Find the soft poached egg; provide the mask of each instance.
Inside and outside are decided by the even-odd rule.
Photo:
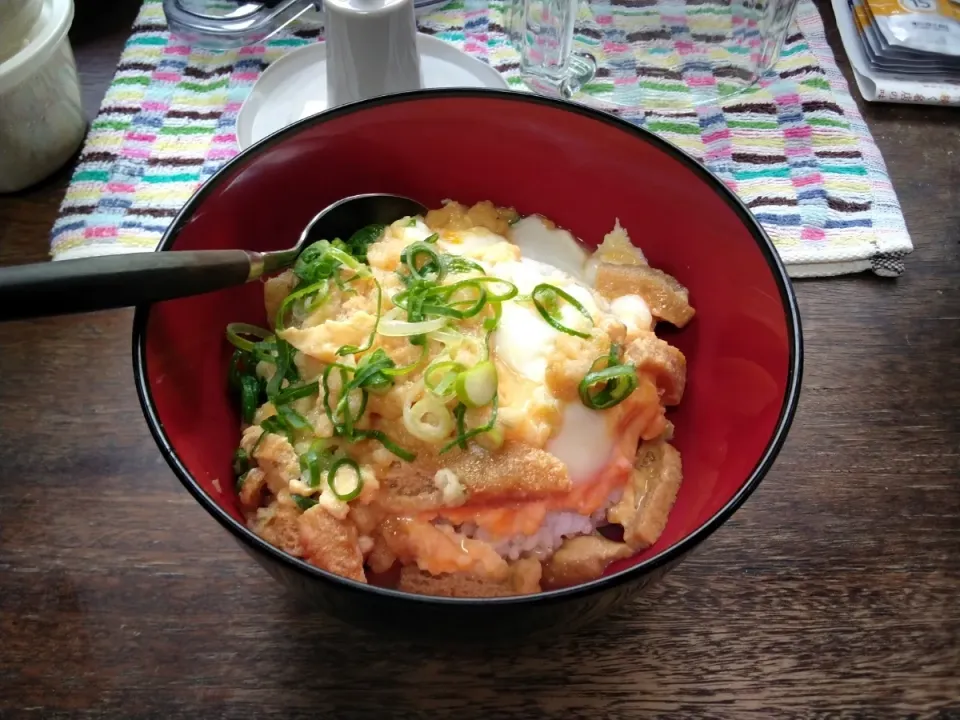
[[[582,304],[596,321],[603,315],[616,317],[633,332],[649,321],[649,312],[641,299],[632,297],[612,307],[585,285],[585,276],[591,256],[568,231],[546,225],[539,216],[528,216],[512,225],[510,240],[484,228],[440,232],[436,245],[439,251],[465,256],[476,261],[491,275],[513,283],[521,296],[528,296],[539,283],[548,283],[565,291]],[[496,358],[513,373],[536,386],[541,401],[557,403],[561,421],[544,448],[566,465],[572,482],[576,485],[594,480],[612,461],[617,442],[613,429],[600,412],[588,408],[578,401],[566,402],[552,397],[546,387],[545,376],[549,359],[562,332],[545,322],[531,303],[509,302],[503,303],[501,319],[492,339]],[[421,219],[395,227],[407,244],[428,239],[434,233]],[[559,320],[569,327],[578,327],[585,320],[574,308],[563,302]],[[504,408],[503,418],[509,417],[509,408]]]

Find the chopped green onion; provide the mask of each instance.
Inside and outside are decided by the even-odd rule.
[[[518,289],[513,283],[491,276],[483,276],[481,277],[472,278],[465,282],[490,285],[495,284],[499,284],[505,286],[502,292],[498,294],[488,287],[486,288],[488,299],[494,302],[503,302],[515,298],[518,294]]]
[[[389,377],[398,377],[408,374],[418,368],[422,363],[427,354],[428,349],[426,345],[422,345],[419,357],[414,361],[405,366],[385,368],[382,372]]]
[[[324,410],[336,433],[350,440],[354,438],[354,423],[362,416],[367,404],[367,391],[352,385],[347,379],[348,368],[338,364],[328,366],[325,370],[322,377],[323,399],[322,399]],[[335,410],[330,403],[330,396],[329,377],[334,368],[339,369],[341,381],[340,396]],[[351,412],[351,404],[349,400],[353,391],[360,391],[360,399],[358,412],[354,416]]]
[[[470,272],[478,272],[483,274],[487,271],[480,264],[468,258],[459,255],[447,254],[443,254],[441,259],[448,273],[453,274],[462,274]]]
[[[300,510],[305,512],[319,503],[317,500],[311,497],[304,496],[297,494],[291,494],[291,498]]]
[[[241,492],[245,481],[246,481],[249,471],[247,471],[237,477],[235,484],[235,489],[237,493]]]
[[[264,362],[276,365],[277,345],[277,341],[275,335],[271,337],[263,341],[256,343],[252,352],[253,363]]]
[[[250,469],[250,459],[247,454],[242,448],[238,448],[234,453],[233,466],[234,473],[238,476],[243,475]]]
[[[435,244],[439,239],[439,233],[434,233],[424,239],[423,242],[429,244]]]
[[[378,280],[374,279],[377,297],[376,304],[376,313],[375,322],[370,334],[363,346],[344,345],[339,348],[336,354],[340,356],[351,354],[356,354],[365,352],[371,348],[381,320],[382,312],[382,287]]]
[[[579,384],[579,395],[584,405],[592,409],[601,410],[612,408],[628,397],[636,388],[638,383],[635,366],[628,364],[613,364],[599,370],[592,369],[600,362],[612,362],[608,356],[604,356],[595,361],[590,370]],[[600,389],[594,392],[594,388],[599,385]]]
[[[428,442],[437,442],[447,437],[453,428],[454,420],[444,401],[432,395],[426,395],[411,406],[404,406],[403,413],[403,420],[405,428],[413,435],[419,439]]]
[[[466,369],[463,364],[451,361],[442,361],[429,364],[423,376],[424,384],[428,391],[441,398],[452,397],[455,393],[455,386],[458,375]]]
[[[260,340],[269,337],[271,333],[267,330],[256,326],[244,323],[231,323],[227,325],[226,332],[227,337],[231,344],[242,351],[251,352],[254,348],[255,343],[244,336],[252,336]]]
[[[479,363],[468,371],[462,372],[456,378],[456,394],[461,403],[470,408],[481,407],[490,403],[497,392],[498,384],[497,372],[493,362],[487,360]]]
[[[307,286],[316,284],[321,281],[327,280],[335,275],[339,266],[340,262],[328,254],[331,244],[324,239],[307,247],[301,252],[296,261],[293,270],[294,274],[300,279],[300,286]]]
[[[260,395],[260,381],[253,375],[245,375],[240,378],[241,398],[241,413],[243,422],[248,424],[252,423],[259,403]]]
[[[369,267],[363,265],[348,253],[336,247],[332,246],[327,249],[327,254],[332,258],[339,261],[343,265],[350,269],[357,275],[361,277],[369,277],[371,273]]]
[[[275,415],[264,419],[259,425],[264,430],[257,444],[258,445],[268,433],[276,434],[291,440],[291,431],[280,417]]]
[[[403,460],[410,462],[416,459],[416,454],[402,448],[387,437],[383,432],[376,430],[359,430],[354,433],[354,438],[358,440],[367,439],[372,439],[379,442],[390,452]]]
[[[297,301],[302,301],[309,297],[314,296],[305,309],[308,313],[313,311],[325,301],[329,293],[329,279],[323,279],[317,282],[298,289],[290,293],[283,301],[277,311],[274,322],[277,332],[284,330],[287,326],[286,319],[287,313]]]
[[[457,422],[457,430],[458,434],[456,438],[441,449],[439,454],[443,454],[457,446],[465,450],[469,440],[483,433],[486,433],[494,429],[498,414],[498,395],[495,394],[491,403],[491,415],[487,422],[482,426],[470,430],[466,430],[465,425],[465,415],[467,408],[460,402],[454,410],[454,415]]]
[[[329,487],[335,497],[343,502],[348,502],[358,497],[363,487],[363,480],[359,466],[355,461],[347,457],[341,457],[332,464],[328,472],[327,479]],[[349,467],[355,472],[355,484],[351,489],[345,492],[341,492],[338,486],[337,478],[338,472],[342,467]]]
[[[327,441],[323,439],[318,439],[313,442],[305,453],[300,456],[299,460],[301,471],[307,474],[307,485],[312,488],[316,488],[320,485],[322,474],[326,467],[328,460],[328,454]]]
[[[424,242],[415,242],[405,247],[400,258],[401,262],[405,264],[409,271],[411,277],[417,280],[425,280],[430,272],[435,275],[435,282],[440,282],[446,274],[446,268],[442,262],[439,254],[431,245]],[[426,258],[423,263],[418,263],[418,258]]]
[[[498,302],[492,302],[491,305],[493,308],[493,316],[483,320],[483,328],[487,333],[491,333],[496,330],[502,317],[502,303]]]
[[[302,415],[298,412],[287,406],[279,406],[277,409],[278,414],[289,429],[296,432],[313,432],[313,428],[309,421]]]
[[[284,379],[288,379],[288,375],[296,376],[296,368],[292,361],[293,347],[284,340],[277,338],[277,345],[276,369],[273,375],[267,383],[266,392],[268,398],[272,400],[279,392]]]
[[[273,400],[274,405],[277,406],[293,402],[293,401],[318,394],[319,390],[319,381],[315,381],[297,386],[291,386],[284,389],[277,393]]]
[[[353,387],[361,389],[378,390],[385,389],[393,385],[393,378],[386,371],[395,368],[395,364],[382,348],[378,349],[363,358],[354,371],[354,377],[349,384]]]
[[[240,378],[245,374],[252,372],[251,366],[252,362],[250,353],[245,352],[239,349],[235,349],[231,357],[228,374],[228,383],[231,388],[240,389]]]
[[[407,222],[407,227],[415,227],[417,224],[418,219],[415,215],[414,217],[410,217]]]
[[[417,322],[410,322],[399,320],[386,319],[381,321],[378,330],[379,334],[386,337],[407,337],[420,334],[429,333],[445,327],[448,321],[443,317],[439,317],[434,319]]]
[[[585,307],[571,295],[558,287],[545,283],[541,283],[532,290],[531,297],[538,312],[545,321],[557,330],[561,332],[583,338],[590,338],[590,333],[579,331],[564,325],[556,319],[555,314],[559,314],[560,310],[558,298],[562,299],[576,310],[593,325],[592,317]]]

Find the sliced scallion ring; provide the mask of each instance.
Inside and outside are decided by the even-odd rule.
[[[446,269],[441,260],[440,254],[429,244],[425,242],[414,242],[403,250],[401,260],[407,267],[411,276],[417,280],[425,280],[428,274],[433,274],[435,283],[441,281],[446,273]],[[419,258],[426,258],[423,262],[419,262]]]
[[[593,326],[592,316],[582,304],[571,295],[562,289],[547,283],[541,283],[535,287],[531,293],[531,298],[538,312],[544,320],[556,330],[571,335],[583,338],[590,338],[590,333],[568,327],[560,322],[555,315],[560,315],[560,298],[580,313]]]
[[[339,261],[344,266],[348,268],[361,277],[368,277],[371,273],[369,267],[362,264],[349,254],[336,246],[332,246],[326,250],[329,256]]]
[[[274,324],[278,333],[287,328],[286,320],[288,311],[292,309],[295,303],[312,297],[306,311],[311,312],[321,305],[326,299],[329,293],[329,281],[324,279],[317,282],[298,289],[290,293],[282,302],[275,315]]]
[[[226,329],[226,335],[230,343],[241,351],[250,352],[254,350],[255,342],[250,340],[246,336],[252,336],[258,340],[264,340],[272,335],[268,330],[252,325],[245,323],[229,323]]]
[[[580,383],[578,389],[581,400],[586,407],[596,410],[604,410],[615,406],[628,397],[636,388],[638,383],[636,369],[632,364],[612,365],[599,370],[589,372]],[[608,360],[605,356],[602,360]]]
[[[454,427],[454,419],[449,410],[441,399],[428,394],[410,406],[404,406],[403,413],[404,426],[414,437],[432,443],[438,442],[449,436]]]
[[[425,387],[430,392],[438,397],[445,398],[452,397],[456,391],[456,382],[458,375],[466,370],[463,364],[452,361],[433,362],[426,370],[423,377]]]
[[[455,387],[457,397],[467,408],[475,408],[484,406],[490,403],[497,392],[498,386],[497,372],[493,362],[487,360],[479,363],[472,368],[457,375]]]
[[[446,326],[448,322],[444,316],[418,322],[409,322],[401,320],[391,319],[382,319],[379,325],[378,333],[383,336],[388,337],[407,337],[415,335],[429,333],[440,329]]]
[[[359,466],[354,460],[348,457],[342,457],[333,462],[328,471],[327,478],[328,486],[335,497],[343,502],[348,502],[358,497],[363,487],[363,480]],[[351,486],[345,489],[341,488],[343,484],[338,476],[347,473],[340,473],[341,468],[350,468],[353,472],[354,477]]]

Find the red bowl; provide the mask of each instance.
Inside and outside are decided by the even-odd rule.
[[[664,533],[655,546],[610,568],[604,577],[581,586],[524,597],[480,600],[431,598],[362,585],[311,566],[267,544],[244,526],[232,482],[231,459],[239,437],[238,412],[227,390],[228,347],[223,330],[230,321],[265,324],[260,283],[137,309],[134,332],[134,361],[137,386],[148,424],[169,464],[191,494],[275,576],[342,619],[377,626],[404,617],[403,625],[449,632],[508,630],[512,637],[592,619],[640,589],[716,530],[758,485],[782,445],[796,407],[803,368],[800,318],[788,278],[771,242],[753,216],[723,183],[676,147],[650,133],[596,110],[524,94],[475,90],[433,90],[390,96],[341,107],[297,123],[247,149],[210,179],[186,205],[160,243],[161,251],[235,248],[273,250],[290,247],[316,211],[345,196],[370,192],[397,193],[434,207],[448,197],[469,204],[483,199],[515,208],[522,214],[541,213],[588,243],[597,244],[618,217],[653,265],[675,276],[688,288],[698,316],[685,329],[668,334],[689,360],[685,400],[671,415],[676,428],[675,443],[684,458],[684,481]]]

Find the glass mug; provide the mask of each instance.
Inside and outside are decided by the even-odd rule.
[[[576,0],[507,0],[505,25],[520,56],[520,74],[527,85],[536,93],[568,99],[581,91],[592,99],[612,106],[670,109],[720,100],[753,87],[774,68],[799,0]]]

